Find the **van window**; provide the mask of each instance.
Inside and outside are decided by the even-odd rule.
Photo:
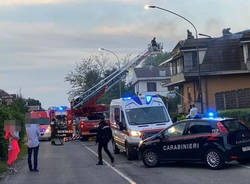
[[[121,111],[121,123],[124,130],[128,129],[127,128],[125,118],[124,113],[125,112]]]
[[[120,122],[120,108],[115,108],[114,111],[114,118],[116,122]]]
[[[169,118],[167,113],[164,107],[162,106],[152,106],[150,107],[136,108],[132,109],[128,109],[127,108],[126,113],[128,120],[129,124],[133,125],[148,124],[160,123],[165,122],[169,122]]]

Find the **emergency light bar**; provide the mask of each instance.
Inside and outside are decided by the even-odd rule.
[[[124,101],[134,100],[137,104],[141,105],[144,103],[142,103],[140,98],[137,96],[126,96],[121,99]],[[145,98],[145,102],[147,105],[151,103],[154,96],[150,95],[146,95]]]

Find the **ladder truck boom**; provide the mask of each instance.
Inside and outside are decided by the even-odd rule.
[[[108,91],[116,84],[121,80],[123,76],[127,73],[128,69],[135,67],[137,65],[149,56],[151,53],[150,51],[146,51],[142,54],[140,54],[136,56],[133,60],[121,68],[122,69],[117,70],[104,79],[102,80],[79,96],[74,98],[71,103],[71,105],[72,109],[76,109],[75,110],[80,108],[90,106],[95,104],[99,97]]]

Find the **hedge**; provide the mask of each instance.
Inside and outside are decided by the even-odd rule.
[[[0,104],[0,160],[6,160],[7,158],[8,148],[7,150],[8,145],[8,141],[4,139],[4,120],[20,120],[21,122],[21,132],[19,132],[20,139],[19,140],[19,145],[20,145],[24,144],[25,128],[25,120],[24,122],[25,117],[25,113],[27,110],[26,106],[25,108],[25,103],[23,99],[19,98],[18,99],[14,101],[12,105],[8,106],[5,104]]]
[[[236,118],[243,121],[245,123],[250,127],[250,109],[233,109],[229,110],[219,111],[218,113],[220,117],[225,117]]]

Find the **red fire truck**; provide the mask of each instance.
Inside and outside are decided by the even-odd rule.
[[[40,128],[40,132],[39,139],[42,140],[47,139],[45,140],[50,140],[51,136],[50,121],[49,112],[47,111],[34,111],[30,112],[30,118],[31,122],[36,123],[34,124],[39,124]]]
[[[58,128],[57,133],[59,135],[62,137],[72,137],[73,131],[73,115],[71,109],[65,106],[61,106],[57,107],[50,107],[48,111],[50,120],[50,122],[54,119],[56,120]]]

